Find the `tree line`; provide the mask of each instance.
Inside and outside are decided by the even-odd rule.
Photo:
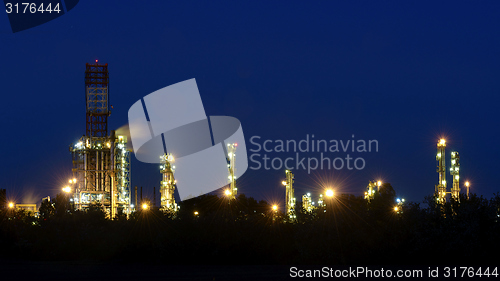
[[[173,264],[312,264],[344,265],[361,264],[440,264],[447,265],[452,264],[483,265],[493,263],[490,257],[500,251],[499,234],[500,195],[495,194],[490,200],[471,193],[469,198],[462,196],[457,200],[449,200],[443,204],[437,204],[432,195],[426,197],[423,203],[407,202],[395,210],[396,202],[394,189],[386,182],[370,201],[350,194],[341,194],[326,200],[324,207],[317,207],[308,213],[297,204],[295,221],[290,221],[285,214],[278,210],[273,210],[271,204],[241,194],[232,200],[214,195],[206,195],[180,202],[180,210],[176,213],[166,213],[154,208],[133,212],[128,219],[123,212],[112,220],[108,219],[100,206],[94,205],[84,211],[72,211],[62,194],[57,196],[54,202],[45,202],[40,206],[38,218],[22,210],[5,209],[0,212],[0,245],[3,258],[31,259],[48,261],[87,260],[118,262],[157,262]]]

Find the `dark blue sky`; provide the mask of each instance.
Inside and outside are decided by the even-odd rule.
[[[2,122],[0,188],[7,188],[8,197],[18,202],[38,201],[42,197],[58,193],[71,174],[71,158],[67,147],[85,133],[84,74],[85,63],[98,60],[109,64],[112,113],[108,127],[115,129],[127,124],[128,109],[137,100],[158,89],[191,78],[196,78],[207,115],[232,115],[241,121],[249,150],[253,147],[248,140],[256,134],[264,139],[300,140],[313,133],[316,139],[349,140],[354,133],[356,139],[376,139],[379,143],[379,152],[351,155],[366,159],[366,167],[360,171],[315,171],[309,175],[303,170],[296,171],[296,198],[308,191],[318,194],[322,183],[334,186],[338,191],[362,195],[369,180],[379,178],[392,184],[398,195],[417,202],[433,192],[438,179],[435,157],[436,143],[442,135],[448,139],[447,166],[452,148],[461,154],[461,178],[470,180],[473,192],[489,197],[500,190],[495,183],[498,167],[500,134],[498,130],[500,23],[498,2],[449,1],[444,3],[396,1],[365,1],[344,3],[268,2],[158,1],[146,3],[82,1],[69,13],[43,25],[12,34],[6,14],[0,15],[2,107]],[[285,192],[280,184],[285,171],[250,170],[238,182],[240,191],[259,199],[284,201]],[[160,180],[158,165],[144,164],[133,159],[132,185],[147,187],[150,194]],[[270,153],[270,157],[286,158],[286,154]]]

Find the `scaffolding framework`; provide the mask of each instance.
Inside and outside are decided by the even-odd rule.
[[[86,114],[86,135],[94,137],[107,137],[108,133],[108,118],[110,114],[109,107],[109,83],[108,64],[98,64],[97,59],[95,64],[86,64],[85,77]]]
[[[174,195],[176,182],[174,176],[175,166],[173,165],[174,161],[174,157],[170,154],[165,154],[160,157],[161,161],[160,172],[162,175],[162,179],[160,187],[160,194],[161,206],[160,210],[167,212],[177,212],[179,208],[175,201]]]
[[[101,206],[112,217],[121,212],[126,214],[130,214],[130,152],[126,146],[127,140],[126,136],[115,136],[113,130],[110,137],[94,137],[82,136],[77,144],[70,146],[70,150],[73,160],[73,177],[77,180],[74,184],[73,202],[76,209],[81,210],[87,209],[92,204]]]

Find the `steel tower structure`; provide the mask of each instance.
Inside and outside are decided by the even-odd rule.
[[[446,140],[441,138],[437,144],[437,150],[436,159],[438,163],[437,170],[439,177],[439,181],[437,185],[435,186],[435,190],[436,196],[438,203],[444,203],[446,200],[446,189],[447,191],[446,182],[446,173],[445,156]]]
[[[287,170],[286,171],[286,180],[281,183],[286,187],[286,207],[285,211],[287,216],[291,221],[295,221],[296,219],[295,208],[296,200],[294,196],[294,191],[293,187],[294,179],[294,175],[291,171]]]
[[[74,180],[71,187],[72,198],[75,208],[80,210],[88,208],[91,204],[101,206],[112,219],[118,213],[130,214],[130,152],[126,146],[127,140],[126,136],[116,135],[114,130],[108,137],[108,129],[107,122],[110,114],[109,107],[109,78],[107,64],[99,64],[96,60],[96,64],[86,64],[85,79],[86,123],[86,135],[82,136],[77,143],[69,148],[72,154],[73,164],[72,170]]]
[[[86,112],[86,135],[94,137],[107,137],[108,129],[108,118],[110,114],[109,107],[109,81],[108,64],[98,64],[97,59],[95,64],[86,63],[85,80]]]
[[[160,190],[161,202],[161,210],[164,211],[177,212],[179,208],[175,201],[174,195],[176,180],[175,182],[174,175],[175,167],[173,164],[174,158],[171,154],[165,154],[159,158],[161,158],[160,174],[162,174],[162,178]]]
[[[459,183],[460,175],[459,177],[460,162],[459,164],[460,157],[458,152],[454,151],[452,152],[451,153],[451,161],[450,174],[451,174],[453,178],[453,182],[451,192],[452,199],[453,198],[457,200],[459,199],[460,187]]]

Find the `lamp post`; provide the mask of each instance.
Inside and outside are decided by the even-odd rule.
[[[278,207],[279,206],[275,204],[273,205],[272,206],[272,218],[273,222],[274,222],[277,216]]]
[[[328,213],[333,212],[334,205],[333,203],[333,199],[335,195],[334,190],[330,188],[327,188],[325,191],[325,199],[326,203],[324,205],[325,209],[324,211]],[[328,210],[330,211],[327,211]]]
[[[334,191],[331,189],[327,189],[325,192],[326,197],[331,198],[335,197],[334,196]]]
[[[70,194],[72,190],[70,186],[66,186],[62,188],[62,191],[67,195],[65,195],[69,205],[67,208],[68,210],[72,210],[72,206],[70,200]]]
[[[469,188],[470,184],[467,180],[465,183],[465,185],[467,189],[466,193],[467,195],[467,199],[469,199]]]
[[[396,200],[397,204],[394,208],[394,211],[398,214],[402,214],[403,212],[403,206],[405,201],[404,197],[403,199],[398,198]]]

